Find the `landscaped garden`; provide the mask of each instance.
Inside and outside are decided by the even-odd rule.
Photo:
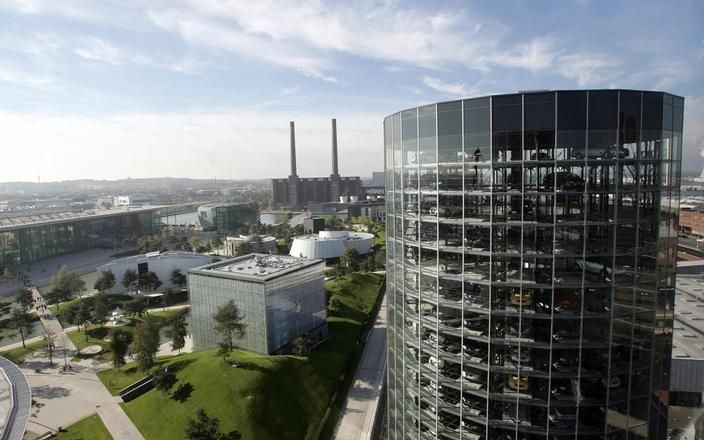
[[[167,392],[154,389],[122,406],[147,440],[160,440],[166,438],[182,438],[187,421],[201,407],[209,416],[219,418],[223,432],[238,431],[243,438],[272,439],[318,439],[322,430],[330,433],[344,400],[362,349],[360,342],[364,331],[371,322],[383,288],[384,275],[372,273],[353,273],[327,284],[332,306],[328,318],[330,337],[307,356],[265,356],[242,351],[232,352],[225,363],[216,350],[211,350],[158,359],[152,370],[168,366],[170,371],[175,371],[177,381]],[[112,394],[144,376],[134,362],[99,373],[100,378]]]

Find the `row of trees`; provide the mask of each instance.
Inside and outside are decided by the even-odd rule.
[[[172,250],[195,251],[199,253],[207,253],[222,246],[222,241],[218,236],[210,240],[205,240],[195,236],[190,236],[187,234],[177,234],[170,230],[166,230],[159,234],[149,235],[128,240],[125,244],[137,246],[139,253],[145,253],[158,251],[162,252]]]

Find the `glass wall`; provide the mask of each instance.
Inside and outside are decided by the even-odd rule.
[[[495,96],[441,103],[401,112],[386,119],[387,235],[389,314],[389,433],[391,439],[424,438],[471,439],[620,439],[663,438],[666,425],[668,372],[670,354],[679,198],[683,99],[669,94],[619,90],[543,92]]]
[[[32,226],[23,226],[0,228],[0,262],[4,265],[28,264],[47,258],[66,253],[79,251],[92,248],[120,246],[126,239],[154,233],[157,229],[159,220],[158,213],[152,212],[138,212],[91,218],[79,219],[40,223]]]

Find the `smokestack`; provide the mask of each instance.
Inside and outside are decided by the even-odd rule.
[[[332,120],[332,175],[339,175],[338,168],[338,160],[337,143],[337,139],[336,120],[334,117]]]
[[[296,163],[295,139],[295,132],[294,121],[290,121],[290,167],[292,176],[297,176]]]

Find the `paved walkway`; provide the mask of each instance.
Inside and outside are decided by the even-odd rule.
[[[370,440],[381,395],[381,390],[386,370],[386,297],[384,297],[373,327],[369,333],[355,377],[354,382],[350,390],[335,437],[336,440]]]
[[[49,329],[57,335],[57,354],[52,367],[43,353],[38,353],[25,361],[21,368],[29,380],[34,398],[40,406],[31,419],[27,431],[38,436],[44,433],[55,432],[61,427],[66,427],[96,412],[101,418],[106,427],[115,440],[144,440],[141,434],[119,405],[120,398],[111,395],[95,374],[106,366],[90,359],[71,363],[72,371],[68,373],[61,372],[63,361],[60,356],[65,343],[68,359],[76,355],[76,348],[69,338],[65,335],[64,330],[59,322],[47,308],[41,307],[43,299],[36,289],[32,289],[36,304],[40,307],[39,314],[45,329]]]

